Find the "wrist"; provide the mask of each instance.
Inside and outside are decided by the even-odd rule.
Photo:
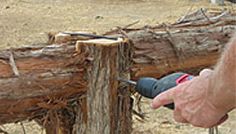
[[[215,107],[218,110],[224,113],[227,113],[233,109],[236,108],[236,90],[234,85],[235,84],[231,82],[233,81],[227,81],[224,77],[220,77],[225,74],[220,74],[216,69],[209,77],[209,87],[207,92],[207,96],[209,96],[209,99]]]

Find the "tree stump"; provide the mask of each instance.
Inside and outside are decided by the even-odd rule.
[[[74,132],[78,134],[84,131],[85,128],[87,134],[127,134],[131,133],[131,111],[130,94],[130,90],[128,86],[123,85],[117,81],[118,76],[119,77],[130,79],[130,71],[132,55],[132,51],[130,43],[120,38],[116,40],[102,39],[97,39],[85,41],[78,41],[76,45],[76,49],[79,55],[89,55],[81,57],[87,57],[88,64],[87,65],[87,77],[88,83],[86,100],[87,104],[87,117],[85,124],[76,124],[81,126]],[[81,118],[85,116],[77,116]],[[86,128],[83,127],[86,126]]]

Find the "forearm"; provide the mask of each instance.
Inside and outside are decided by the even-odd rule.
[[[220,106],[223,109],[230,110],[236,107],[236,33],[235,35],[228,44],[227,44],[222,56],[219,61],[213,73],[212,78],[210,84],[210,94],[215,100],[216,105]]]

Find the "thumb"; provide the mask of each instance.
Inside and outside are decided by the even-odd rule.
[[[213,73],[213,70],[206,68],[208,69],[204,69],[198,74],[201,76],[207,77]]]
[[[151,107],[154,109],[156,109],[164,105],[170,104],[174,102],[173,97],[174,99],[174,94],[175,88],[173,88],[160,94],[154,98],[151,104]]]

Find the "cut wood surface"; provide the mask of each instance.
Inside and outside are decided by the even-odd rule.
[[[105,99],[109,100],[106,95],[111,94],[110,89],[124,97],[127,90],[114,90],[117,88],[117,81],[112,78],[119,75],[119,67],[124,66],[126,67],[130,64],[125,60],[127,56],[120,55],[113,49],[110,41],[107,46],[103,44],[104,49],[95,50],[92,46],[82,47],[77,46],[77,52],[75,45],[76,35],[65,36],[67,41],[65,41],[57,35],[56,39],[60,39],[59,44],[54,44],[55,40],[50,41],[53,45],[45,46],[29,47],[14,49],[0,51],[0,110],[0,124],[19,121],[27,119],[38,119],[41,124],[46,125],[49,118],[55,116],[55,111],[59,110],[60,116],[67,112],[73,115],[73,122],[68,123],[72,128],[77,128],[74,133],[84,132],[88,129],[91,131],[96,131],[88,127],[88,122],[84,120],[94,120],[95,118],[91,112],[92,105],[95,106],[92,100],[87,100],[84,96],[88,95],[93,96],[93,90],[97,89],[101,93],[105,93],[101,96]],[[117,50],[127,51],[126,54],[130,51],[135,51],[132,56],[133,65],[128,67],[131,72],[131,79],[137,79],[142,76],[150,76],[158,78],[166,74],[176,71],[182,70],[187,71],[192,69],[211,66],[215,64],[225,45],[233,34],[236,29],[236,22],[234,13],[227,12],[210,14],[200,10],[194,13],[199,15],[188,15],[179,20],[176,24],[164,24],[154,27],[146,27],[138,29],[131,29],[127,28],[109,32],[106,36],[117,36],[131,40],[130,44],[135,48],[129,49],[120,48]],[[122,104],[115,102],[119,99],[112,96],[108,102],[109,106],[113,102],[127,111],[126,99]],[[113,123],[108,125],[125,124],[126,119]],[[95,84],[102,81],[103,86],[108,85],[105,90],[100,86]],[[74,122],[79,122],[85,125],[77,126],[79,125],[72,126]],[[110,51],[115,53],[108,53],[106,47],[111,47]],[[86,101],[90,101],[91,105],[83,105]],[[112,115],[110,110],[108,115],[103,115],[107,118]],[[118,115],[117,117],[125,118],[125,115]],[[79,111],[87,114],[78,115]],[[121,61],[117,61],[117,56],[120,57]],[[111,125],[106,130],[110,132]],[[93,70],[88,74],[87,69]],[[92,61],[96,61],[92,67]],[[70,113],[67,109],[73,109]],[[95,59],[102,55],[99,60]],[[57,120],[64,120],[62,117]],[[96,63],[99,68],[95,68]],[[100,77],[95,77],[97,73]],[[109,110],[104,108],[99,110]],[[127,69],[121,69],[122,72]],[[129,76],[123,76],[125,79]],[[125,114],[120,111],[119,114]],[[91,87],[94,83],[95,87]],[[67,111],[63,113],[60,113],[62,111]],[[81,126],[85,126],[82,130]],[[100,69],[102,72],[97,71]],[[74,106],[75,102],[77,107]]]

